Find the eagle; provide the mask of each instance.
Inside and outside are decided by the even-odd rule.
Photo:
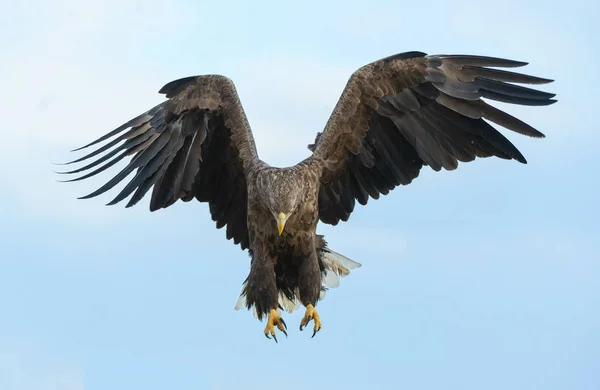
[[[316,307],[328,288],[337,287],[339,279],[362,265],[329,248],[323,236],[316,233],[318,222],[333,225],[348,220],[357,203],[364,206],[370,198],[377,199],[399,186],[410,184],[426,165],[435,171],[456,169],[459,163],[492,156],[527,164],[521,152],[490,123],[529,137],[544,138],[540,131],[483,100],[530,106],[545,106],[556,102],[555,95],[517,84],[545,84],[554,81],[503,69],[526,66],[527,62],[477,55],[430,55],[416,50],[388,56],[358,68],[349,78],[324,128],[309,147],[311,155],[293,166],[275,167],[260,159],[249,123],[232,80],[222,75],[214,74],[186,77],[169,82],[159,90],[166,100],[76,151],[107,141],[90,153],[66,164],[79,163],[93,157],[98,157],[83,167],[60,174],[88,173],[67,181],[87,179],[126,159],[126,166],[97,190],[79,199],[95,197],[111,189],[131,174],[136,172],[108,205],[113,205],[129,198],[126,207],[136,205],[151,188],[150,211],[167,208],[178,201],[188,202],[194,199],[208,204],[211,216],[218,229],[226,227],[226,238],[249,252],[250,268],[235,309],[250,309],[259,320],[267,319],[263,335],[277,342],[276,329],[287,335],[287,325],[282,317],[283,311],[291,312],[303,305],[306,311],[300,323],[300,331],[313,322],[312,338],[323,326]]]

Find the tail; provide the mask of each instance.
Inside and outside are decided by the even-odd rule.
[[[323,276],[323,285],[327,288],[335,288],[339,286],[341,278],[345,277],[350,274],[351,270],[361,267],[363,265],[352,260],[347,257],[332,250],[326,247],[324,247],[318,251],[319,259],[322,264],[324,269]],[[323,299],[322,295],[321,299]]]
[[[325,242],[321,236],[317,236],[322,245],[318,245],[317,252],[318,259],[322,270],[322,288],[319,300],[323,300],[328,289],[333,288],[337,288],[340,284],[340,280],[350,274],[351,271],[363,265],[352,260],[345,256],[334,251],[327,247]],[[296,291],[292,300],[287,297],[281,291],[279,294],[279,307],[290,314],[303,305],[298,298],[298,291]],[[246,307],[246,296],[241,294],[235,306],[235,310],[239,310]],[[254,308],[253,313],[254,317],[257,318],[257,314]]]

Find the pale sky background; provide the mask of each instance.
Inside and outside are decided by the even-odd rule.
[[[292,6],[282,2],[119,0],[2,1],[0,14],[2,150],[0,168],[0,390],[316,389],[360,389],[367,388],[435,389],[588,390],[600,389],[600,188],[597,169],[600,134],[594,114],[598,112],[598,2],[578,0],[561,3],[504,1],[376,1],[304,1]],[[461,165],[457,171],[435,173],[426,169],[414,183],[355,211],[349,222],[334,228],[321,226],[332,248],[363,264],[318,306],[325,326],[315,339],[297,329],[302,311],[285,317],[291,332],[277,344],[264,338],[263,327],[249,312],[232,310],[249,267],[249,258],[214,228],[205,203],[178,204],[162,212],[148,213],[148,198],[132,209],[104,206],[116,192],[89,201],[75,200],[106,181],[109,174],[77,184],[57,183],[51,162],[65,162],[78,155],[69,152],[162,101],[157,89],[174,78],[217,72],[234,79],[251,123],[261,156],[274,165],[290,165],[309,154],[306,146],[323,127],[351,72],[372,60],[411,49],[427,52],[492,55],[531,62],[524,72],[557,80],[543,89],[558,93],[559,103],[549,107],[503,107],[548,135],[543,141],[505,132],[530,162],[528,166],[491,158]]]

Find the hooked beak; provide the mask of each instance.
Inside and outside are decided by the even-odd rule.
[[[281,235],[284,229],[285,224],[288,218],[288,216],[282,212],[278,214],[277,219],[278,229],[279,235]]]

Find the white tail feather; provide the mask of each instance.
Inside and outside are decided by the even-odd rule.
[[[278,299],[279,304],[286,312],[291,313],[298,309],[301,305],[298,299],[294,297],[293,301],[287,298],[283,293],[279,293],[279,301]],[[299,296],[299,294],[297,290],[295,292],[295,297]]]
[[[350,274],[351,270],[361,267],[361,264],[327,248],[324,248],[322,252],[323,254],[321,259],[326,269],[325,275],[322,282],[329,288],[334,288],[338,287],[340,283],[340,279]]]
[[[238,299],[234,308],[235,310],[239,310],[245,308],[246,308],[246,296],[243,294],[241,294]],[[254,318],[258,319],[258,315],[255,307],[253,305],[252,310],[252,311]]]

